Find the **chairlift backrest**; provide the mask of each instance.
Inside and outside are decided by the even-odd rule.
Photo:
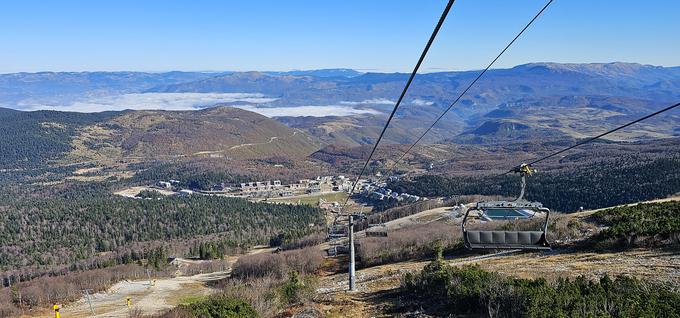
[[[469,249],[521,249],[544,250],[550,249],[551,247],[547,239],[547,229],[549,218],[550,210],[543,207],[540,203],[534,202],[526,202],[529,204],[523,204],[520,202],[513,201],[506,205],[502,203],[504,201],[497,201],[502,204],[497,206],[487,203],[478,203],[476,207],[470,209],[466,212],[461,225],[463,233],[465,247]],[[516,209],[518,208],[545,213],[545,220],[541,231],[507,231],[485,230],[470,230],[466,229],[466,223],[471,211],[479,211],[482,216],[490,214],[489,211],[504,209]],[[487,217],[488,221],[493,221]]]
[[[388,235],[389,234],[385,231],[366,231],[365,233],[367,237],[387,237]]]

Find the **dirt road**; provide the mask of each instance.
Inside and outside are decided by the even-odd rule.
[[[114,285],[105,292],[91,295],[91,301],[94,314],[91,313],[87,299],[83,298],[76,302],[63,306],[60,312],[62,317],[66,318],[97,317],[128,317],[129,312],[137,311],[143,314],[151,314],[175,307],[184,300],[195,297],[208,295],[214,291],[206,286],[206,282],[226,277],[228,272],[215,273],[173,278],[158,279],[152,287],[148,280],[138,281],[123,281]],[[53,317],[53,313],[45,313],[35,317]],[[131,298],[132,307],[127,307],[127,297]]]
[[[105,292],[95,294],[90,296],[94,314],[91,313],[87,299],[84,297],[77,301],[63,306],[60,311],[62,318],[105,317],[128,317],[128,313],[132,311],[147,315],[161,312],[174,307],[189,299],[209,295],[217,290],[208,287],[205,283],[227,277],[231,271],[230,265],[225,271],[187,276],[181,276],[170,278],[157,279],[152,287],[148,280],[122,281],[115,284]],[[257,246],[252,248],[248,254],[270,253],[275,249],[264,246]],[[182,259],[175,259],[179,262],[178,273],[180,273],[183,266],[206,261],[194,261]],[[34,314],[29,317],[40,317],[49,318],[54,317],[52,310]],[[240,257],[236,255],[228,257],[224,260],[232,265]],[[132,306],[128,310],[127,303],[127,297],[131,297]]]
[[[134,186],[136,187],[131,187],[114,193],[115,195],[119,195],[125,197],[132,198],[136,198],[136,195],[143,191],[155,191],[163,195],[169,196],[177,194],[175,192],[168,190],[145,186]]]

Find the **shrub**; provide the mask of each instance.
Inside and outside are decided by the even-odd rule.
[[[292,305],[300,302],[305,289],[305,285],[297,272],[291,271],[288,276],[288,280],[280,287],[279,292],[280,296],[284,303]]]
[[[247,280],[230,278],[220,281],[216,287],[221,289],[224,296],[234,298],[246,300],[262,317],[273,317],[280,306],[279,299],[275,292],[281,281],[272,277],[264,277],[260,278],[251,278]]]
[[[283,242],[280,247],[284,250],[288,250],[299,249],[303,248],[317,245],[324,242],[326,238],[325,228],[323,232],[315,233],[308,235],[296,240],[291,240],[288,242]]]
[[[663,245],[679,245],[680,241],[680,202],[667,202],[663,203],[639,204],[634,206],[620,207],[599,211],[592,215],[595,220],[607,226],[609,226],[600,233],[599,239],[603,241],[610,239],[617,241],[623,247]]]
[[[435,242],[441,245],[443,249],[448,250],[455,249],[462,246],[462,233],[459,225],[449,224],[438,222],[432,222],[430,223],[416,225],[389,232],[387,238],[383,238],[369,237],[360,239],[356,254],[360,257],[362,266],[371,266],[393,262],[435,256],[435,251],[434,246]]]
[[[183,309],[194,317],[201,318],[249,318],[260,317],[257,312],[250,304],[243,300],[239,299],[222,296],[216,296],[188,305],[182,305]]]
[[[559,279],[554,282],[549,282],[544,279],[521,279],[505,277],[498,274],[484,271],[477,266],[453,267],[438,259],[427,265],[420,273],[405,275],[402,282],[402,289],[410,299],[417,300],[415,305],[440,314],[445,313],[456,315],[481,315],[492,317],[680,317],[680,295],[669,286],[651,284],[632,278],[620,276],[613,280],[606,276],[597,281],[590,281],[581,276],[575,279]]]
[[[275,254],[257,254],[240,257],[233,267],[232,276],[238,278],[251,278],[272,276],[278,278],[283,278],[289,270],[294,270],[302,274],[312,273],[318,269],[321,265],[323,258],[320,250],[315,247],[309,247],[304,249],[298,250],[287,251]]]
[[[127,265],[119,265],[101,269],[73,272],[68,272],[64,275],[51,277],[46,276],[20,282],[13,281],[11,288],[0,288],[0,317],[4,317],[3,312],[12,312],[19,305],[18,298],[21,294],[21,304],[24,309],[48,306],[57,302],[68,302],[77,300],[82,297],[82,289],[91,289],[95,292],[100,292],[105,290],[115,283],[125,279],[143,279],[147,277],[145,267],[129,264]],[[166,276],[171,273],[164,271],[154,272],[154,276]]]

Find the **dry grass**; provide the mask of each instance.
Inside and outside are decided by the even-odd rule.
[[[437,246],[441,246],[444,250],[459,247],[462,241],[462,236],[459,225],[440,222],[432,222],[425,224],[420,224],[389,232],[387,238],[369,237],[359,240],[360,245],[358,249],[358,254],[361,259],[361,263],[365,266],[370,266],[388,263],[433,256]]]
[[[240,257],[233,267],[232,277],[243,279],[248,279],[262,277],[271,277],[284,278],[291,269],[302,274],[314,273],[320,268],[323,258],[321,250],[315,247],[309,247],[304,249],[287,251],[273,254],[257,254]]]

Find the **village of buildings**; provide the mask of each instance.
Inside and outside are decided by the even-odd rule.
[[[213,184],[209,190],[186,188],[180,180],[157,181],[152,187],[146,187],[147,190],[158,191],[165,195],[176,195],[180,196],[193,195],[215,195],[244,198],[259,201],[277,198],[293,198],[297,196],[307,196],[322,195],[337,192],[350,192],[353,184],[350,178],[341,175],[339,176],[320,176],[314,179],[303,179],[296,182],[285,184],[279,180],[254,181],[235,184],[219,183]],[[415,202],[423,199],[419,196],[396,192],[387,187],[387,183],[368,179],[362,179],[357,186],[357,191],[362,199],[368,202],[374,201],[393,200],[400,202]],[[389,177],[388,181],[397,181],[396,177]]]

